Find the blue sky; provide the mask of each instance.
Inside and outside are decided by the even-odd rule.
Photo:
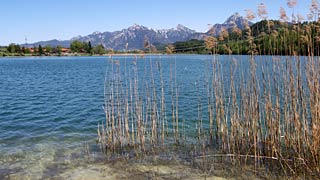
[[[177,24],[182,24],[192,29],[202,32],[208,30],[208,24],[222,23],[233,13],[238,12],[242,15],[245,15],[245,9],[251,9],[256,11],[258,5],[262,2],[266,4],[269,14],[269,19],[279,19],[279,11],[280,5],[286,9],[288,14],[292,14],[292,10],[287,8],[286,0],[160,0],[61,0],[11,0],[7,1],[2,1],[0,13],[1,20],[0,33],[0,45],[6,45],[10,43],[24,43],[27,36],[28,43],[36,42],[42,40],[58,39],[62,40],[69,39],[78,35],[86,35],[96,31],[102,32],[120,30],[130,26],[135,23],[156,29],[169,28],[177,27]],[[298,0],[298,4],[294,11],[304,16],[308,13],[311,0]]]

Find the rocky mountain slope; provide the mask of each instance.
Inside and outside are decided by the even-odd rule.
[[[197,32],[186,27],[180,24],[175,28],[158,30],[146,27],[142,25],[134,24],[134,25],[119,31],[109,32],[95,32],[91,34],[84,36],[78,36],[65,41],[54,40],[37,42],[32,44],[27,45],[31,47],[40,45],[45,46],[47,45],[69,47],[70,43],[75,40],[83,41],[87,42],[90,41],[93,46],[101,44],[108,49],[123,50],[126,48],[126,44],[128,44],[128,50],[139,49],[143,49],[143,43],[146,38],[149,42],[153,44],[162,44],[173,43],[179,41],[184,41],[192,39],[203,39],[207,35],[210,30],[208,32],[204,33]],[[245,19],[237,13],[236,13],[231,16],[222,24],[217,24],[213,25],[211,29],[215,32],[215,35],[218,35],[222,29],[228,29],[236,26],[243,30],[244,27]]]

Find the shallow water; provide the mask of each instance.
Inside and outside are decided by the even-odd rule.
[[[45,58],[10,58],[0,59],[0,145],[1,174],[4,175],[16,173],[31,176],[41,177],[42,172],[46,169],[48,165],[61,160],[60,157],[68,158],[73,152],[77,152],[84,142],[88,141],[93,142],[95,137],[95,133],[97,121],[103,118],[103,111],[101,111],[101,106],[103,102],[103,83],[105,59],[101,58],[67,58],[63,57],[59,58]]]
[[[138,164],[134,161],[130,163],[120,161],[115,164],[105,161],[105,157],[96,144],[97,134],[97,124],[105,119],[103,110],[104,98],[104,80],[106,71],[110,70],[110,64],[107,57],[33,57],[29,58],[0,58],[0,179],[39,179],[43,178],[64,179],[109,179],[130,178],[130,174],[119,171],[117,167],[124,168],[136,175],[136,179],[142,178],[177,179],[201,179],[205,177],[203,172],[196,168],[191,168],[190,164],[182,162],[170,164],[170,161],[162,164],[152,162],[148,164]],[[161,61],[164,79],[170,79],[170,66],[176,69],[179,90],[179,118],[187,120],[185,129],[192,131],[194,126],[194,121],[199,116],[195,110],[199,101],[198,95],[205,97],[204,86],[207,72],[212,56],[207,56],[191,55],[187,56],[152,56],[151,59]],[[224,59],[236,59],[245,69],[249,65],[241,60],[249,58],[245,56],[221,56],[224,74],[228,74],[231,60],[223,62]],[[126,62],[129,66],[135,57],[113,57],[122,63]],[[139,76],[143,78],[145,68],[142,62],[139,68]],[[150,57],[147,57],[138,61],[148,61]],[[212,175],[211,179],[224,179]],[[227,175],[226,170],[221,176]],[[201,99],[205,105],[205,98]],[[167,83],[165,88],[170,88]]]

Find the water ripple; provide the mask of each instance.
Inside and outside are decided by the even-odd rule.
[[[35,169],[31,168],[30,172],[36,171],[36,168],[44,168],[41,166],[36,166],[38,161],[45,163],[53,158],[58,149],[69,148],[87,141],[94,141],[96,137],[96,130],[98,122],[103,121],[105,117],[101,107],[104,101],[103,97],[104,89],[104,78],[107,62],[105,57],[73,57],[69,58],[48,57],[42,58],[0,58],[0,162],[6,164],[4,168],[15,171],[13,167],[20,161],[22,168],[26,168],[31,163]],[[204,70],[208,69],[208,63],[212,57],[208,56],[178,56],[176,61],[177,81],[179,88],[179,111],[180,118],[189,120],[186,124],[187,127],[192,125],[194,120],[197,119],[197,112],[193,111],[197,108],[199,102],[201,102],[204,109],[206,98],[198,99],[206,96]],[[169,90],[171,85],[169,82],[170,76],[170,68],[173,64],[172,56],[165,56],[162,58],[163,78],[165,81],[165,89]],[[144,78],[144,66],[139,65],[139,77]],[[171,98],[171,94],[166,91],[166,97]],[[156,79],[156,86],[159,85],[159,79]],[[171,103],[167,102],[168,108],[171,108]],[[133,59],[127,58],[128,62]],[[161,91],[158,87],[157,91]]]

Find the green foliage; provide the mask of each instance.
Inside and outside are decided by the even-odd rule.
[[[20,45],[14,44],[15,43],[11,43],[7,48],[7,51],[10,53],[19,53],[19,55],[22,51]]]
[[[0,47],[0,57],[3,57],[8,55],[8,52],[7,47]]]
[[[51,53],[52,51],[52,47],[49,45],[48,45],[44,47],[46,53]]]
[[[83,51],[84,47],[84,44],[80,41],[76,40],[72,42],[71,42],[70,46],[70,50],[73,52],[78,53]]]
[[[92,49],[92,51],[95,55],[96,54],[102,55],[106,53],[106,51],[103,45],[101,44],[96,46]]]
[[[71,42],[70,46],[70,50],[74,53],[86,53],[91,54],[93,53],[93,49],[92,45],[90,41],[88,42],[83,42],[76,40],[72,42]]]
[[[56,54],[57,53],[59,55],[61,55],[62,49],[62,47],[61,46],[57,46],[54,50]]]
[[[44,54],[44,51],[41,45],[39,43],[38,49],[38,53],[40,56]]]
[[[90,41],[89,40],[86,51],[88,51],[86,52],[91,54],[92,53],[92,49],[93,49]]]
[[[204,54],[208,53],[208,52],[205,47],[205,44],[203,40],[199,40],[193,39],[192,40],[181,42],[177,42],[173,44],[175,51],[175,53],[179,53],[198,54]]]
[[[264,20],[253,24],[249,29],[242,30],[234,28],[229,30],[229,34],[228,38],[222,38],[209,36],[205,38],[205,42],[200,40],[193,40],[174,43],[175,53],[188,53],[207,54],[211,53],[218,54],[249,54],[272,55],[308,55],[309,52],[315,55],[320,55],[320,22],[312,22],[298,23],[294,24],[271,20]],[[215,45],[209,37],[220,39]]]
[[[89,54],[92,54],[92,50],[93,50],[90,40],[88,43],[84,42],[83,43],[84,51]]]
[[[15,45],[16,44],[11,43],[13,44],[11,44],[7,47],[7,51],[10,53],[15,53],[16,52]]]
[[[0,56],[20,56],[24,55],[23,47],[22,49],[21,46],[17,44],[11,43],[9,46],[1,48],[2,50],[1,49],[1,54]]]

